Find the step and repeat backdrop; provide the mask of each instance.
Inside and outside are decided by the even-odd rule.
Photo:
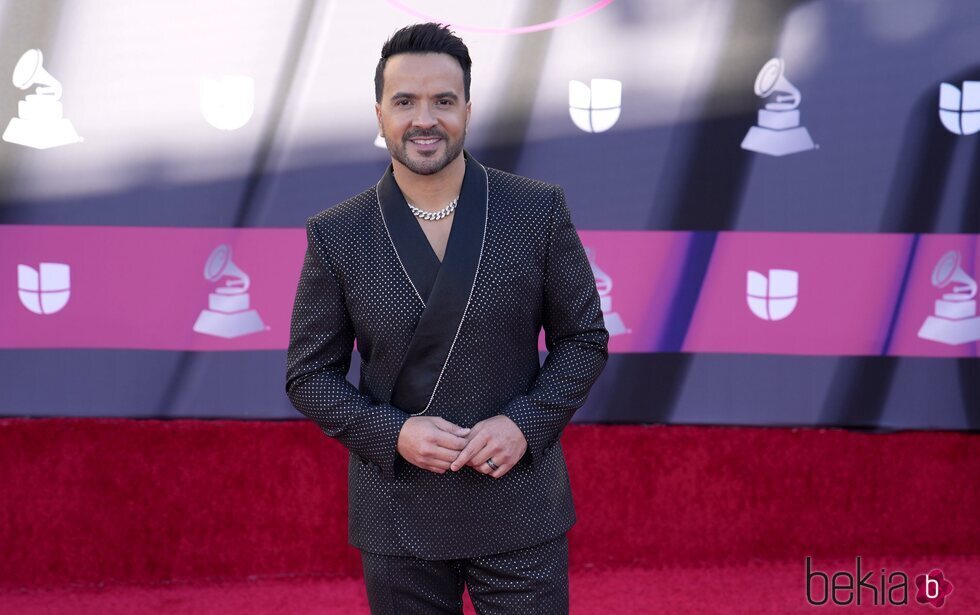
[[[421,20],[448,23],[465,40],[473,57],[472,118],[466,148],[486,165],[562,185],[592,265],[610,338],[610,361],[576,421],[949,429],[980,429],[980,313],[977,306],[980,250],[980,4],[974,0],[534,0],[374,0],[106,2],[0,2],[0,415],[69,416],[299,418],[284,394],[284,372],[290,313],[306,244],[304,220],[377,182],[389,160],[374,117],[373,75],[382,43],[396,29]],[[356,353],[349,379],[358,380]]]

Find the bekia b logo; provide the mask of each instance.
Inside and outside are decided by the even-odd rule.
[[[254,81],[251,77],[243,76],[224,76],[219,80],[206,77],[200,79],[200,98],[201,112],[208,123],[217,129],[229,131],[238,129],[244,126],[252,116],[254,108]]]
[[[945,576],[942,570],[938,569],[934,569],[928,573],[919,574],[915,579],[916,591],[915,601],[921,604],[929,604],[934,607],[939,608],[943,607],[949,594],[953,592],[953,585]]]

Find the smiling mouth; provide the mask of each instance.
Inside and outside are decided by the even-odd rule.
[[[434,136],[433,138],[415,138],[409,140],[416,145],[432,145],[436,143],[442,139]]]

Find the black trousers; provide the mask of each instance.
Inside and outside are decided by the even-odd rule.
[[[366,587],[372,615],[459,615],[463,613],[462,592],[466,586],[478,615],[567,615],[569,610],[568,585],[568,537],[563,534],[559,538],[524,549],[467,559],[443,560],[426,560],[410,557],[393,556],[361,551]]]

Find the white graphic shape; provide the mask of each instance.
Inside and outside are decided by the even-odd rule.
[[[977,314],[977,282],[962,269],[960,254],[955,251],[949,251],[939,260],[932,273],[931,282],[937,288],[942,289],[953,284],[950,292],[945,293],[935,302],[934,315],[928,316],[918,333],[920,338],[952,345],[980,341],[980,318]]]
[[[943,124],[950,132],[960,135],[969,135],[980,132],[980,81],[963,81],[962,90],[953,85],[945,82],[940,85],[939,115]]]
[[[231,247],[223,243],[213,250],[206,263],[204,270],[204,278],[212,282],[217,282],[222,278],[228,278],[223,286],[218,286],[209,296],[208,309],[202,310],[192,329],[196,332],[230,339],[265,330],[265,326],[257,311],[250,308],[250,299],[247,291],[250,285],[250,277],[231,261]]]
[[[247,76],[223,76],[220,80],[204,77],[200,79],[200,104],[202,115],[211,126],[220,130],[231,131],[243,127],[250,119],[254,111],[255,92],[254,79]]]
[[[58,312],[67,305],[70,295],[70,266],[62,263],[51,263],[41,262],[37,270],[27,265],[18,264],[18,295],[23,306],[35,314],[48,315]]]
[[[798,271],[779,269],[770,269],[768,277],[756,271],[748,271],[747,278],[747,302],[751,312],[761,319],[769,321],[777,321],[787,318],[794,311],[798,301],[799,275]]]
[[[575,125],[585,132],[594,133],[603,132],[613,127],[620,116],[622,93],[622,82],[612,79],[591,79],[591,86],[579,81],[573,80],[569,82],[569,108],[571,117]]]
[[[18,88],[24,90],[37,86],[35,93],[27,95],[24,100],[18,102],[18,116],[11,119],[2,137],[4,141],[38,149],[47,149],[82,141],[69,119],[63,117],[63,107],[61,101],[62,85],[43,68],[43,53],[38,49],[31,49],[23,54],[14,68],[12,82]]]
[[[785,66],[781,58],[772,58],[761,69],[755,81],[754,88],[756,95],[764,99],[774,96],[774,100],[758,111],[758,125],[751,127],[740,146],[744,149],[774,156],[781,156],[814,149],[815,145],[805,127],[800,126],[800,113],[798,109],[802,99],[801,93],[784,75]]]
[[[586,247],[585,249],[590,265],[593,274],[595,278],[597,290],[600,297],[600,302],[605,326],[610,336],[614,336],[630,332],[624,324],[620,315],[612,310],[612,301],[611,292],[613,284],[612,279],[609,275],[599,268],[595,261],[595,253],[592,248]]]

